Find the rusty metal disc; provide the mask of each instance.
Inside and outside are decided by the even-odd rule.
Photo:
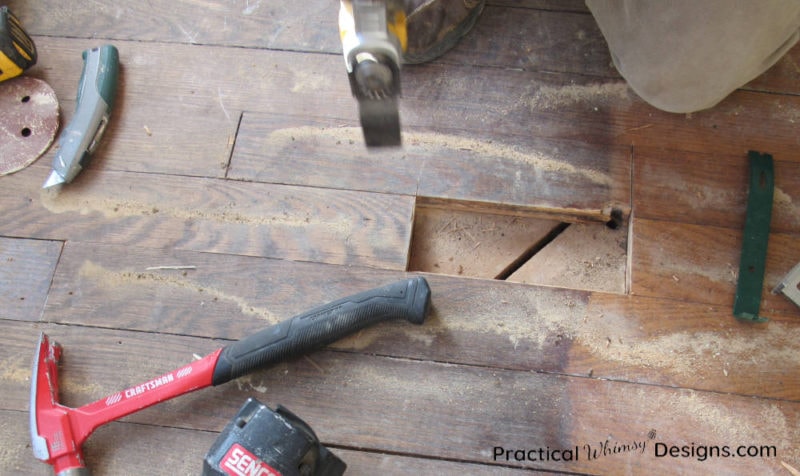
[[[45,82],[35,78],[22,76],[0,83],[0,176],[18,171],[31,164],[48,149],[55,137],[59,124],[59,106],[55,91]]]

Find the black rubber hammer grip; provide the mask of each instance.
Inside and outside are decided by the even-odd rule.
[[[347,297],[324,305],[267,328],[223,348],[214,370],[211,385],[218,385],[247,374],[255,370],[313,351],[374,324],[388,320],[403,319],[415,324],[422,324],[430,308],[430,288],[424,277],[414,277]]]

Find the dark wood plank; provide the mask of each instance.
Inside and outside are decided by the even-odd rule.
[[[61,191],[41,191],[41,182],[47,173],[43,165],[38,165],[4,178],[0,194],[0,234],[13,234],[50,240],[76,240],[230,253],[342,264],[358,264],[403,269],[407,261],[407,244],[410,239],[413,202],[411,197],[329,190],[150,174],[87,170]]]
[[[726,306],[733,304],[738,276],[742,231],[717,227],[635,219],[632,263],[633,283],[631,292],[638,295],[665,297],[680,300]],[[800,242],[796,234],[771,233],[770,237],[762,298],[761,312],[764,316],[787,315],[798,315],[798,308],[781,295],[774,295],[770,292],[790,270],[800,257]]]
[[[635,147],[634,152],[633,200],[636,205],[636,217],[641,218],[742,229],[744,225],[749,178],[749,166],[746,154],[734,156],[710,153],[694,153],[672,150]],[[800,227],[800,163],[785,160],[781,157],[775,157],[775,186],[771,228],[775,233],[799,233]]]
[[[479,192],[488,199],[494,199],[491,192],[505,188],[516,172],[533,170],[543,178],[533,184],[558,182],[559,177],[547,160],[554,158],[580,170],[587,169],[616,177],[621,149],[632,144],[741,156],[749,149],[769,151],[782,160],[797,162],[793,111],[800,107],[800,98],[739,91],[715,109],[688,117],[656,111],[635,97],[620,80],[452,65],[425,65],[409,71],[400,112],[410,136],[406,143],[414,150],[414,131],[423,132],[418,143],[443,156],[427,161],[422,178],[431,177],[431,182],[420,182],[421,193],[460,197],[465,191],[438,176],[452,171],[458,147],[472,149],[461,161],[474,156],[483,160],[501,160],[495,169],[502,172],[499,179],[481,167],[470,168],[462,183],[480,185]],[[198,149],[208,145],[202,134],[216,124],[224,126],[205,156],[200,171],[178,149],[163,147],[170,158],[165,166],[159,165],[161,145],[137,163],[118,158],[126,163],[117,167],[127,170],[184,172],[188,175],[219,175],[232,129],[224,112],[235,118],[235,111],[248,110],[322,119],[316,124],[329,130],[342,124],[355,125],[356,106],[346,83],[321,79],[341,76],[341,59],[334,56],[236,48],[202,47],[125,42],[119,45],[125,65],[125,97],[151,97],[154,103],[165,97],[165,105],[181,97],[198,112],[217,110],[211,122],[190,127],[186,135],[199,139]],[[80,66],[74,59],[91,43],[85,40],[56,41],[46,38],[40,48],[53,59],[49,67],[33,71],[51,83],[60,97],[73,97]],[[340,155],[361,148],[354,165],[364,162],[362,142],[323,142],[323,151],[306,137],[309,152]],[[120,135],[149,140],[144,127],[147,114],[143,109]],[[508,201],[532,201],[531,191],[519,192]],[[152,71],[170,71],[161,77],[157,88],[152,87]],[[618,146],[593,153],[585,144]],[[511,93],[495,84],[514,85]],[[179,125],[166,128],[172,136]],[[559,197],[558,206],[570,206]],[[256,168],[262,173],[273,168]]]
[[[32,34],[76,38],[98,38],[121,41],[130,40],[209,45],[224,45],[341,54],[337,24],[338,6],[336,2],[320,1],[274,5],[258,3],[238,5],[223,2],[204,2],[203,8],[190,1],[169,2],[158,9],[158,16],[148,4],[91,4],[72,0],[65,2],[11,2],[10,6]],[[556,1],[545,0],[520,2],[490,2],[473,31],[456,47],[438,61],[456,64],[508,67],[618,77],[599,29],[582,0]],[[795,47],[768,72],[744,87],[749,89],[798,94],[797,79],[800,74],[800,47]],[[187,21],[199,8],[204,12],[202,21]]]
[[[205,390],[164,403],[128,417],[127,421],[151,425],[142,432],[162,432],[167,428],[219,431],[247,396],[255,396],[272,405],[280,402],[305,418],[327,443],[382,453],[413,454],[426,458],[588,473],[699,472],[709,464],[694,458],[662,458],[653,454],[655,443],[676,445],[751,444],[776,446],[777,458],[713,458],[716,470],[740,473],[785,474],[781,461],[796,466],[800,460],[795,444],[800,423],[800,403],[583,378],[351,354],[327,351],[259,372],[237,382]],[[71,406],[104,396],[107,389],[118,390],[184,363],[193,352],[201,353],[215,346],[211,340],[172,336],[153,339],[152,334],[61,326],[47,329],[64,346],[65,358],[59,378],[63,385],[62,401]],[[533,449],[576,449],[583,454],[574,461],[495,461],[493,447]],[[5,410],[23,411],[27,403],[27,382],[6,382]],[[589,459],[586,451],[606,441],[611,446],[646,442],[645,452],[620,452]],[[4,333],[0,350],[5,359],[9,351],[23,346]],[[175,449],[166,445],[151,449],[151,459]]]
[[[555,11],[537,8],[533,9],[495,6],[490,5],[485,8],[472,31],[463,38],[456,47],[437,61],[447,63],[522,69],[530,71],[565,72],[578,73],[601,77],[619,78],[618,74],[612,63],[608,47],[593,17],[587,13],[585,4],[581,12]],[[565,5],[566,11],[571,5]]]
[[[335,124],[328,118],[251,113],[247,112],[243,116],[232,157],[228,177],[239,180],[293,184],[319,187],[373,191],[386,193],[415,194],[418,189],[421,177],[420,162],[426,158],[422,149],[409,154],[403,149],[368,150],[364,146],[363,134],[357,121],[339,121]]]
[[[217,432],[199,432],[180,429],[128,423],[113,423],[98,430],[85,446],[88,467],[96,476],[120,474],[121,469],[126,474],[170,475],[199,473],[203,458],[217,436]],[[409,472],[447,474],[507,475],[530,474],[530,472],[516,469],[408,457],[331,448],[334,453],[346,462],[348,475],[405,474]],[[0,469],[18,474],[38,474],[46,471],[46,466],[35,459],[28,447],[28,414],[22,412],[0,411],[3,418],[8,424],[0,426],[2,437],[12,445],[6,449],[0,462]]]
[[[31,34],[77,38],[92,38],[197,44],[229,45],[307,51],[341,51],[338,29],[338,2],[319,0],[301,3],[245,2],[240,5],[221,1],[204,1],[200,3],[184,0],[167,2],[118,4],[108,2],[91,5],[75,0],[61,2],[11,2],[10,7],[21,20]]]
[[[584,0],[488,0],[486,5],[491,5],[506,6],[522,8],[531,8],[547,10],[575,12],[589,13]]]
[[[796,45],[770,69],[743,87],[745,89],[749,89],[777,93],[797,95],[800,91],[800,87],[798,87],[798,79],[800,79],[800,45]]]
[[[151,332],[235,339],[330,301],[400,279],[404,273],[361,267],[326,266],[319,264],[175,250],[68,242],[50,293],[45,319],[52,322],[127,329]]]
[[[451,200],[480,202],[485,208],[510,207],[537,211],[542,214],[570,214],[608,219],[611,208],[629,209],[630,192],[630,153],[626,147],[588,147],[582,143],[540,140],[529,137],[501,137],[483,132],[454,130],[431,133],[410,127],[404,130],[405,145],[402,149],[374,151],[365,151],[360,129],[352,126],[331,126],[330,121],[278,115],[248,114],[244,116],[231,163],[230,178],[348,189],[413,194]],[[291,168],[282,165],[289,161]]]
[[[662,147],[691,151],[738,155],[751,149],[768,150],[783,160],[797,161],[794,111],[798,108],[797,96],[779,96],[739,90],[713,109],[689,115],[680,115],[657,111],[636,97],[622,81],[563,75],[546,75],[522,71],[500,70],[484,73],[474,70],[466,71],[456,66],[424,65],[413,73],[433,78],[435,87],[407,89],[403,101],[406,123],[435,129],[447,125],[512,135],[568,139],[595,144],[617,144]],[[496,84],[516,85],[511,89],[495,88]]]
[[[402,322],[388,323],[365,330],[336,344],[336,349],[405,358],[603,378],[741,394],[800,400],[800,376],[794,369],[800,338],[787,304],[782,313],[770,312],[771,322],[754,335],[754,327],[732,318],[731,303],[682,303],[676,300],[590,292],[541,286],[520,285],[507,282],[427,275],[432,289],[434,311],[427,323],[419,327]],[[43,320],[63,324],[149,331],[157,341],[162,333],[234,340],[320,304],[402,278],[402,273],[366,268],[346,267],[191,252],[75,243],[67,243],[48,301]],[[190,270],[146,269],[158,265],[196,266]],[[758,360],[750,359],[754,348],[761,349]]]
[[[224,93],[220,90],[215,100],[210,97],[194,101],[193,91],[176,91],[161,87],[161,83],[153,81],[152,61],[145,55],[159,55],[165,45],[157,45],[147,53],[139,55],[121,44],[121,75],[115,105],[108,127],[89,167],[116,170],[126,170],[215,177],[224,176],[234,142],[241,111],[225,104]],[[47,41],[38,41],[37,46],[42,56],[49,59],[32,69],[30,73],[45,79],[56,90],[62,113],[61,124],[67,124],[75,110],[75,97],[82,67],[81,52],[97,43],[77,40],[71,44],[56,43],[60,48],[50,49]],[[53,146],[38,162],[50,164],[57,149]],[[139,84],[151,91],[143,95],[132,91],[132,84]],[[170,76],[169,71],[158,76]]]
[[[0,236],[0,318],[27,321],[34,321],[39,319],[44,307],[50,285],[61,251],[62,244],[54,241],[33,240],[9,238]]]
[[[144,474],[169,476],[199,474],[204,456],[218,435],[218,431],[194,431],[168,427],[118,422],[99,428],[85,446],[87,465],[94,475]],[[386,454],[355,451],[351,449],[329,448],[348,465],[346,475],[403,474],[463,474],[512,476],[532,473],[526,470],[484,465],[425,459]],[[9,474],[46,474],[47,467],[34,458],[29,446],[28,412],[0,410],[0,418],[5,423],[0,426],[0,438],[8,443],[0,457],[0,471]]]
[[[187,1],[167,2],[155,17],[149,5],[122,5],[102,4],[92,7],[80,2],[45,2],[12,4],[12,9],[29,28],[31,34],[77,38],[95,38],[209,45],[221,45],[342,54],[338,30],[338,2],[318,1],[299,4],[268,5],[259,3],[236,5],[224,2],[204,2],[204,19],[198,22],[186,21],[199,9],[195,3]],[[439,60],[451,63],[465,63],[488,66],[520,67],[550,71],[590,72],[603,75],[615,75],[605,44],[593,19],[579,0],[567,2],[515,2],[507,6],[491,4],[486,7],[475,28],[458,47]]]

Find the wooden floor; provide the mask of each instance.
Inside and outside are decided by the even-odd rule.
[[[59,193],[41,192],[54,151],[26,169],[0,179],[0,474],[47,474],[47,467],[33,459],[28,432],[30,366],[38,333],[44,331],[65,347],[60,377],[62,402],[76,407],[164,373],[262,327],[331,300],[422,272],[433,290],[434,313],[421,328],[397,322],[373,327],[318,353],[153,407],[97,430],[85,447],[92,474],[198,474],[205,451],[248,396],[285,406],[304,418],[356,475],[445,474],[515,475],[535,471],[574,474],[800,474],[800,309],[770,290],[800,259],[800,46],[766,73],[709,111],[685,115],[661,113],[637,98],[615,71],[597,26],[580,0],[490,1],[476,27],[458,47],[434,63],[403,69],[403,149],[368,153],[363,144],[338,42],[336,1],[91,1],[9,2],[36,41],[40,62],[28,73],[51,84],[61,103],[62,125],[72,116],[83,49],[110,42],[118,47],[122,64],[120,92],[109,130],[89,169]],[[739,323],[732,315],[747,195],[749,149],[774,154],[776,186],[762,307],[766,324]],[[707,448],[726,446],[761,456],[722,457]],[[663,456],[673,445],[684,454]]]

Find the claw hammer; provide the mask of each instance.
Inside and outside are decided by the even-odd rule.
[[[70,408],[59,403],[58,368],[62,348],[42,333],[35,353],[31,386],[30,427],[34,456],[53,466],[56,476],[86,476],[90,474],[84,463],[82,445],[97,427],[153,405],[205,387],[219,385],[269,365],[295,357],[319,348],[376,323],[393,319],[403,319],[416,324],[423,322],[430,309],[430,288],[423,277],[413,277],[329,303],[267,328],[215,351],[201,359],[153,379],[118,392],[78,408]]]

